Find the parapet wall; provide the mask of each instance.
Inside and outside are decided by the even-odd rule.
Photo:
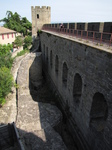
[[[73,128],[69,127],[74,136],[79,135],[81,143],[87,143],[89,149],[94,150],[112,150],[112,140],[111,136],[112,130],[112,75],[112,53],[101,50],[82,43],[73,41],[69,39],[51,34],[43,31],[41,35],[41,42],[42,58],[43,62],[44,70],[48,75],[48,80],[52,80],[53,84],[57,90],[62,99],[59,102],[62,108],[66,112],[69,122]],[[86,146],[84,150],[87,150]]]
[[[112,22],[87,22],[85,23],[63,23],[64,27],[64,28],[71,29],[79,30],[92,31],[96,31],[101,33],[104,32],[108,33],[112,33]],[[59,24],[44,24],[43,28],[44,27],[48,27],[59,28],[59,25],[62,23],[57,23]]]

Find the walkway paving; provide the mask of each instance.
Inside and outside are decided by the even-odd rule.
[[[25,149],[30,150],[38,150],[36,149],[43,150],[64,150],[67,148],[66,147],[63,142],[60,135],[52,128],[56,126],[57,126],[61,123],[62,117],[62,115],[58,108],[56,106],[46,103],[39,102],[35,102],[32,98],[30,94],[29,87],[29,63],[30,55],[23,60],[21,64],[18,72],[17,83],[19,84],[18,95],[18,109],[16,125],[19,131],[20,136],[24,144],[25,148]]]
[[[19,132],[20,136],[25,148],[25,150],[65,150],[67,149],[61,137],[54,129],[54,127],[58,128],[58,130],[61,130],[61,127],[62,115],[60,111],[56,106],[46,103],[39,102],[35,102],[30,94],[29,87],[29,69],[30,65],[29,60],[31,54],[26,55],[16,58],[16,59],[13,65],[12,72],[15,81],[17,76],[17,82],[19,86],[17,93],[15,88],[12,88],[12,93],[9,94],[7,98],[8,100],[6,104],[1,108],[0,109],[0,124],[6,124],[14,122],[16,123],[16,126]],[[11,150],[15,150],[12,147]],[[41,101],[41,100],[42,99],[38,100]],[[17,106],[16,103],[16,101],[17,102]],[[17,97],[17,101],[16,100]]]
[[[66,34],[62,32],[58,32],[46,30],[41,30],[44,32],[52,34],[63,38],[68,39],[72,41],[74,41],[78,43],[82,44],[95,48],[99,50],[106,51],[110,53],[112,53],[112,43],[110,47],[108,42],[108,44],[104,43],[101,43],[100,45],[100,41],[94,41],[91,39],[86,39],[79,37],[74,36],[72,35]]]

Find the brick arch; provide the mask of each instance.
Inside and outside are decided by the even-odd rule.
[[[58,76],[59,68],[59,60],[58,55],[56,55],[55,60],[55,71]]]
[[[77,72],[74,77],[73,91],[73,98],[75,103],[79,103],[80,102],[80,98],[82,93],[82,78],[81,77]]]
[[[108,114],[108,108],[107,103],[103,94],[98,92],[94,94],[91,108],[90,115],[90,127],[93,127],[94,128],[98,131],[103,131],[104,127],[105,127],[106,121]]]
[[[62,74],[62,82],[65,87],[67,86],[67,82],[68,74],[68,68],[66,62],[63,63]]]

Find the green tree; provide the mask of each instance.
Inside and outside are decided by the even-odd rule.
[[[10,51],[12,47],[12,45],[10,44],[6,45],[0,45],[0,107],[6,102],[5,98],[7,94],[11,91],[11,88],[13,84],[13,80],[12,76],[10,72],[12,66],[13,60],[12,56],[11,58],[11,53]]]
[[[13,87],[13,78],[11,74],[9,69],[5,67],[1,67],[0,70],[0,105],[3,105],[5,102],[5,98],[9,93],[11,90],[12,85]]]
[[[12,44],[4,45],[6,44],[2,45],[0,43],[0,56],[10,52],[10,51],[12,48]]]
[[[23,40],[21,36],[17,36],[14,42],[14,44],[18,47],[22,46],[23,44]]]
[[[13,58],[11,57],[11,53],[6,53],[8,54],[4,54],[0,56],[0,69],[2,67],[6,67],[10,69],[11,69],[13,61]]]
[[[24,47],[27,48],[32,44],[32,37],[31,36],[27,36],[26,38],[25,36],[24,43]]]
[[[4,22],[4,24],[5,22],[4,27],[14,30],[18,32],[23,33],[24,36],[29,34],[30,31],[31,33],[32,25],[29,21],[28,21],[26,17],[24,17],[22,18],[16,11],[14,14],[10,11],[7,11],[6,13],[6,17],[0,20],[0,22]]]

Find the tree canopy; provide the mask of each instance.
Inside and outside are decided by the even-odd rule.
[[[5,98],[7,95],[11,90],[11,88],[13,84],[13,78],[10,71],[12,66],[13,61],[13,57],[12,59],[10,51],[12,47],[12,45],[10,44],[6,45],[0,45],[0,107],[4,104],[6,100],[5,99]]]
[[[10,11],[7,11],[6,13],[6,17],[0,20],[0,22],[4,22],[5,24],[3,26],[10,29],[14,30],[18,32],[23,33],[24,37],[26,34],[27,36],[30,31],[31,33],[32,25],[29,21],[28,21],[26,17],[24,17],[22,18],[16,11],[14,14]]]

